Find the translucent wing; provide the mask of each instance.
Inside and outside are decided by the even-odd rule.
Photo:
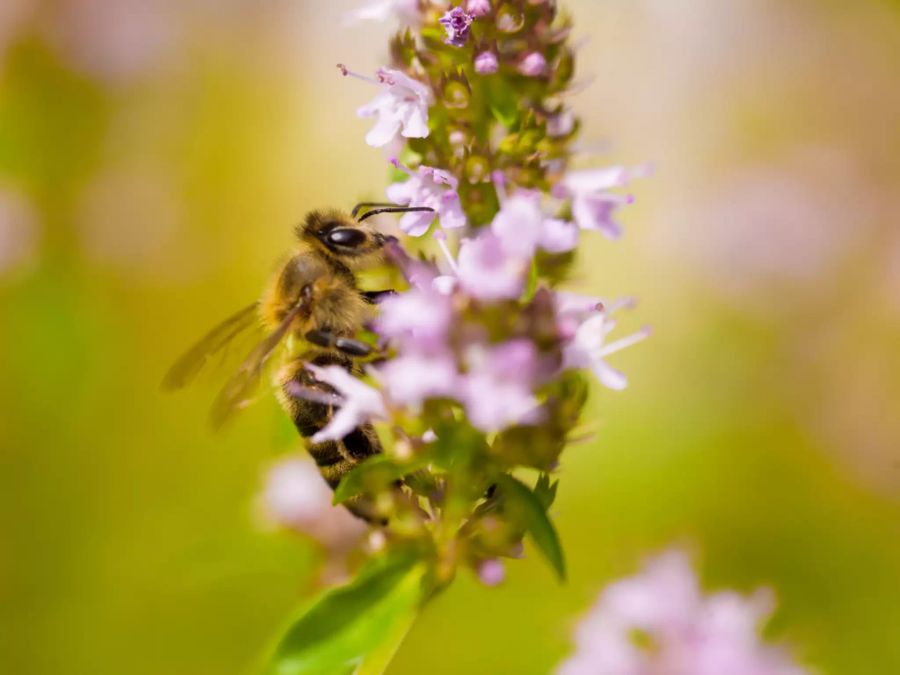
[[[275,349],[288,332],[294,319],[308,308],[309,298],[308,294],[304,294],[275,330],[253,349],[241,365],[236,373],[226,384],[215,400],[210,415],[211,422],[214,428],[219,429],[234,412],[246,406],[258,386],[264,366]]]
[[[171,391],[183,388],[196,378],[210,358],[222,352],[234,339],[257,323],[257,302],[245,307],[226,319],[203,337],[173,364],[163,379],[162,386],[164,390]]]

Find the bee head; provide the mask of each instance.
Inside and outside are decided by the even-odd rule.
[[[400,207],[393,205],[376,205],[385,207],[368,212],[356,219],[355,217],[360,208],[371,204],[359,204],[350,214],[337,210],[323,210],[310,212],[304,221],[297,229],[297,235],[300,240],[313,246],[319,251],[352,267],[367,264],[381,255],[384,244],[391,238],[381,233],[368,223],[363,222],[370,216],[387,212],[432,211],[429,207]]]
[[[298,239],[311,245],[323,253],[339,260],[344,264],[353,266],[363,264],[371,261],[380,254],[385,242],[385,236],[366,223],[356,221],[346,213],[336,210],[312,211],[297,229]]]

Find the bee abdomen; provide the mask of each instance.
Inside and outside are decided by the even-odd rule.
[[[354,460],[360,461],[381,452],[381,448],[377,433],[371,424],[365,424],[351,431],[342,441],[345,450],[348,456]]]
[[[344,475],[364,459],[381,452],[381,445],[375,428],[370,424],[363,424],[350,432],[343,439],[314,442],[308,439],[307,448],[327,484],[333,489],[338,486]],[[334,405],[310,400],[292,392],[292,387],[297,386],[331,395],[335,391],[328,385],[316,379],[310,371],[304,368],[304,361],[298,360],[289,364],[283,373],[280,400],[303,438],[309,439],[328,425],[336,409]],[[352,361],[340,352],[323,351],[310,361],[318,366],[338,365],[352,371]],[[369,521],[376,520],[371,504],[365,498],[357,498],[344,504],[355,515]]]
[[[309,442],[308,447],[308,451],[317,465],[321,468],[332,466],[345,459],[341,452],[337,442],[333,441],[326,441],[318,443]]]

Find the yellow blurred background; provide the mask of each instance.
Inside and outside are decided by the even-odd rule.
[[[571,102],[585,120],[578,166],[653,161],[655,175],[634,185],[638,204],[623,215],[628,235],[618,244],[592,238],[583,251],[575,291],[639,295],[641,304],[629,321],[654,325],[653,339],[615,358],[631,380],[625,393],[595,392],[585,418],[597,423],[595,439],[566,451],[555,513],[572,570],[562,587],[534,555],[512,565],[501,589],[486,589],[465,574],[423,614],[389,673],[547,673],[570,649],[570,628],[606,582],[634,570],[643,556],[676,543],[693,551],[709,587],[774,587],[780,607],[769,633],[822,673],[861,675],[900,672],[900,92],[900,2],[709,0],[569,0],[579,44],[580,87]],[[261,401],[224,435],[211,435],[204,420],[214,389],[206,383],[176,397],[161,396],[157,386],[169,362],[206,328],[256,296],[306,209],[381,197],[387,173],[384,156],[362,142],[367,125],[354,110],[373,95],[366,85],[339,77],[336,62],[371,71],[385,60],[390,24],[347,25],[341,18],[358,1],[1,0],[0,16],[0,673],[160,675],[246,673],[290,611],[314,586],[319,555],[310,542],[261,528],[254,504],[268,463],[299,446],[272,399]]]

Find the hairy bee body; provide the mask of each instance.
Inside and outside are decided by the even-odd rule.
[[[334,343],[340,338],[353,339],[374,316],[373,305],[360,290],[353,269],[372,264],[379,256],[384,237],[339,211],[312,212],[297,232],[302,249],[287,262],[274,279],[260,301],[261,320],[269,330],[276,330],[304,294],[309,297],[308,310],[295,317],[290,331],[296,351],[278,371],[275,381],[278,400],[306,441],[307,449],[328,485],[334,490],[346,473],[364,459],[381,452],[381,445],[374,427],[370,423],[355,429],[342,439],[313,443],[311,438],[329,423],[335,411],[334,405],[313,400],[296,394],[297,388],[334,394],[330,386],[317,380],[305,364],[341,367],[357,375],[362,374],[350,356],[334,346],[312,345],[304,338],[312,333],[327,334]],[[367,519],[371,517],[371,507],[366,501],[357,500],[346,505],[354,514]],[[333,232],[344,232],[352,240],[343,245],[333,243]]]
[[[337,365],[353,372],[354,368],[351,358],[331,350],[323,350],[314,356],[289,362],[281,370],[278,377],[278,397],[281,404],[292,420],[299,433],[307,440],[307,449],[317,465],[322,476],[332,489],[336,488],[343,476],[361,461],[381,451],[381,445],[374,427],[369,423],[356,428],[341,440],[330,440],[314,443],[310,438],[329,424],[334,411],[333,406],[293,395],[291,386],[295,384],[308,389],[331,393],[331,387],[317,380],[305,366],[306,362],[321,366]]]
[[[312,443],[312,437],[327,426],[336,410],[335,392],[329,385],[318,380],[305,365],[338,366],[358,376],[363,372],[353,357],[366,356],[370,348],[354,338],[374,316],[373,300],[386,291],[362,292],[353,271],[379,261],[386,238],[363,221],[378,212],[431,209],[391,207],[368,213],[355,221],[355,215],[336,210],[312,211],[296,231],[300,249],[279,270],[258,302],[237,312],[211,331],[174,364],[163,381],[164,388],[177,389],[191,381],[210,357],[221,351],[257,317],[268,335],[254,348],[218,396],[212,411],[212,422],[219,427],[231,413],[243,407],[251,397],[264,368],[277,347],[284,346],[282,364],[275,376],[277,398],[299,431],[326,482],[334,489],[348,471],[365,459],[382,451],[374,426],[365,423],[340,439]],[[377,519],[370,503],[360,498],[345,504],[352,513],[367,520]]]

